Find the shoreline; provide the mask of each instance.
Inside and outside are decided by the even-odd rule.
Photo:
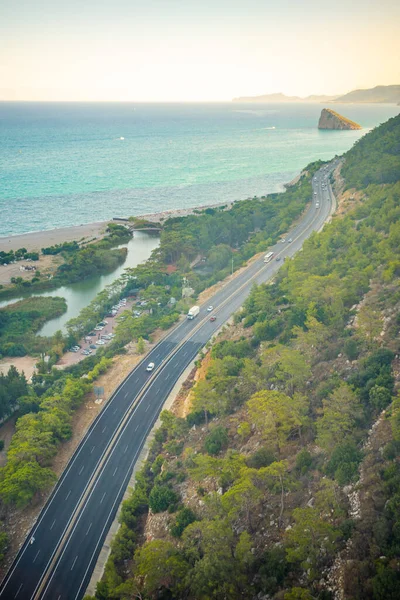
[[[46,230],[29,232],[7,236],[0,237],[0,250],[7,251],[11,250],[15,251],[24,246],[29,251],[35,250],[40,251],[42,248],[66,242],[77,241],[81,239],[88,239],[96,238],[102,235],[108,223],[112,222],[117,223],[121,223],[126,222],[123,217],[109,220]],[[223,206],[230,208],[234,202],[241,202],[239,201],[203,205],[190,208],[173,209],[135,216],[138,219],[145,219],[152,222],[159,222],[170,218],[186,216],[192,214],[196,211]]]

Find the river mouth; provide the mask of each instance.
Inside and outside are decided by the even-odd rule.
[[[66,334],[66,323],[71,319],[79,315],[80,311],[88,305],[100,291],[113,282],[123,273],[126,268],[134,267],[148,259],[154,249],[158,247],[159,243],[159,236],[152,235],[142,232],[135,232],[133,240],[118,247],[126,247],[128,251],[126,259],[123,264],[119,266],[113,271],[105,275],[95,277],[47,291],[36,293],[31,293],[21,294],[20,297],[0,302],[0,308],[1,308],[32,296],[49,297],[60,296],[65,298],[67,302],[67,311],[62,315],[45,323],[37,335],[49,337],[59,330]]]

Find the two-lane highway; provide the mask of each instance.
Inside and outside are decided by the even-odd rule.
[[[215,322],[210,322],[210,315],[204,305],[195,320],[182,322],[137,365],[113,395],[94,423],[76,451],[2,585],[0,597],[23,600],[43,598],[50,600],[71,600],[83,596],[100,549],[127,485],[134,465],[146,439],[165,401],[180,375],[214,333],[243,303],[253,284],[268,281],[275,273],[281,264],[278,259],[291,256],[300,249],[305,239],[314,231],[318,231],[331,213],[333,198],[327,177],[336,163],[331,163],[329,168],[320,170],[313,180],[313,201],[311,207],[287,237],[292,242],[278,243],[271,249],[275,254],[273,261],[266,264],[260,259],[256,261],[217,292],[209,301],[215,308],[213,313],[217,318]],[[154,373],[146,373],[145,366],[152,361],[156,366]]]

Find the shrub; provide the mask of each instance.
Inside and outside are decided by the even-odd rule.
[[[217,426],[209,433],[205,440],[205,448],[208,453],[212,455],[216,455],[224,448],[228,445],[229,438],[228,437],[227,429],[221,426]]]
[[[189,508],[185,507],[178,512],[176,516],[176,520],[174,524],[171,528],[171,534],[175,537],[181,537],[182,534],[185,528],[196,520],[196,516],[194,512]]]
[[[311,455],[306,449],[302,449],[298,454],[296,458],[296,468],[301,474],[305,474],[310,468],[312,464],[313,460]]]
[[[344,352],[346,356],[349,360],[355,360],[358,358],[359,352],[358,345],[355,339],[354,338],[351,338],[347,339],[344,345]]]
[[[165,486],[155,485],[151,491],[149,497],[149,505],[151,509],[154,513],[162,512],[168,509],[170,505],[175,504],[179,499],[176,493],[170,488]]]
[[[274,455],[272,451],[264,447],[258,450],[251,455],[246,461],[247,466],[250,468],[260,469],[260,468],[269,466],[271,464],[276,460]]]
[[[340,486],[348,483],[354,479],[357,473],[358,466],[362,458],[362,454],[353,442],[345,442],[336,446],[333,451],[330,459],[326,467],[326,474],[333,475],[339,484]]]

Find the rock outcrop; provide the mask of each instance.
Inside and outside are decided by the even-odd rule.
[[[318,125],[318,129],[331,130],[359,130],[363,128],[360,125],[346,118],[334,111],[330,109],[323,109],[320,117]]]

